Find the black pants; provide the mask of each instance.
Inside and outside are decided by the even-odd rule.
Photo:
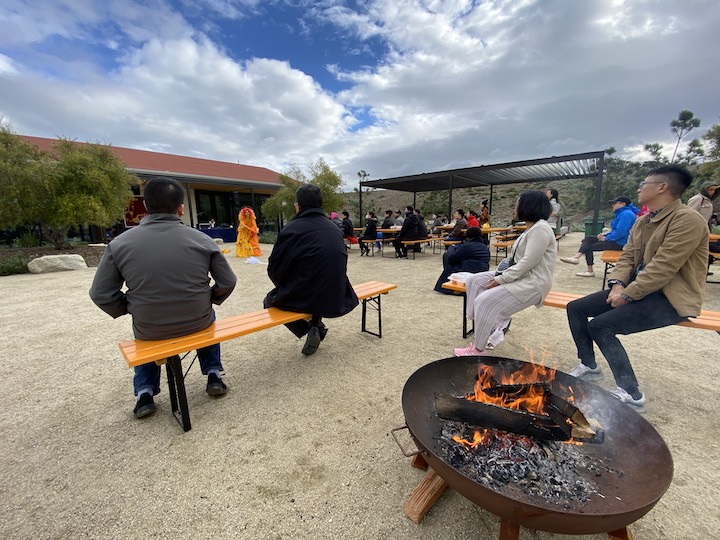
[[[313,315],[311,320],[309,321],[303,319],[285,324],[286,328],[292,332],[296,337],[301,338],[307,334],[312,326],[317,326],[321,328],[321,333],[324,333],[325,326],[322,322],[322,317],[317,315]],[[266,298],[263,303],[263,308],[275,307],[279,306],[270,306],[268,303]]]
[[[593,253],[594,251],[617,250],[623,250],[623,247],[615,242],[609,241],[599,241],[597,236],[588,236],[584,238],[577,252],[584,253],[588,267],[594,265]]]
[[[615,308],[606,303],[610,290],[603,290],[568,303],[567,308],[567,315],[572,336],[578,351],[578,356],[582,363],[591,368],[597,367],[593,345],[593,341],[597,344],[612,370],[617,385],[631,394],[638,391],[638,383],[626,352],[616,335],[626,335],[676,324],[687,319],[680,316],[661,291],[654,292],[640,300]]]

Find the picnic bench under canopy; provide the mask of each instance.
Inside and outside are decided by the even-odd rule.
[[[490,210],[492,211],[493,186],[511,184],[592,178],[595,182],[595,194],[593,222],[598,223],[605,151],[594,151],[585,153],[471,167],[374,180],[360,181],[359,198],[359,212],[362,216],[362,187],[379,188],[413,193],[414,203],[417,192],[440,191],[449,190],[448,215],[452,215],[452,189],[486,186],[490,186]]]

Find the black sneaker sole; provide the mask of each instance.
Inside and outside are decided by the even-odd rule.
[[[134,416],[139,419],[140,418],[146,417],[156,412],[157,408],[156,404],[152,403],[139,408],[134,411]]]
[[[219,396],[227,394],[227,387],[222,385],[218,383],[215,383],[207,385],[206,390],[207,394],[211,396]]]
[[[312,333],[308,335],[304,346],[302,350],[302,355],[310,355],[315,354],[322,340],[319,334],[319,331],[312,332]]]

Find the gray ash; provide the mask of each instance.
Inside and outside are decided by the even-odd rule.
[[[527,495],[539,497],[555,504],[568,508],[575,507],[579,504],[586,505],[593,493],[598,493],[598,486],[593,479],[606,474],[614,474],[622,477],[622,473],[606,465],[602,461],[584,454],[577,445],[553,441],[537,441],[530,438],[511,434],[496,430],[485,430],[485,438],[482,443],[470,448],[453,440],[453,435],[472,442],[476,428],[457,422],[443,422],[443,430],[438,445],[447,462],[467,477],[495,491],[502,491],[510,484]]]

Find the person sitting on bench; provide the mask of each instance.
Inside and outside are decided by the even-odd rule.
[[[174,179],[152,179],[144,188],[144,201],[149,214],[141,220],[140,225],[124,232],[108,244],[96,272],[90,291],[90,297],[96,305],[115,319],[130,312],[135,338],[143,340],[158,340],[183,336],[205,329],[213,323],[216,316],[211,304],[220,304],[230,296],[236,284],[236,276],[215,241],[203,232],[187,226],[182,221],[185,194],[181,185]],[[135,417],[140,418],[150,415],[157,410],[152,397],[160,392],[160,366],[153,362],[134,367],[134,390],[137,400],[134,410]],[[207,378],[206,392],[212,396],[224,395],[228,390],[221,378],[223,368],[220,358],[220,345],[216,344],[197,350],[201,371]],[[211,287],[209,273],[215,282]],[[123,293],[123,284],[128,287]]]
[[[297,189],[295,204],[296,215],[279,233],[268,262],[268,275],[275,286],[264,299],[264,308],[275,307],[288,311],[312,314],[312,321],[302,320],[289,323],[285,326],[299,338],[307,335],[302,354],[313,355],[328,332],[322,321],[323,317],[339,317],[350,312],[358,305],[359,301],[347,276],[348,253],[344,246],[342,233],[325,215],[322,208],[322,193],[316,185],[306,184]]]
[[[628,197],[621,196],[609,201],[612,206],[615,216],[611,223],[611,231],[595,236],[588,236],[583,240],[576,256],[559,258],[562,262],[577,265],[584,254],[588,269],[575,275],[582,277],[594,277],[593,262],[593,251],[622,250],[627,240],[631,229],[635,223],[639,210]]]
[[[478,227],[469,227],[466,232],[465,239],[461,244],[450,246],[443,255],[443,271],[437,281],[434,290],[444,294],[453,294],[452,290],[442,288],[442,284],[446,282],[451,274],[459,272],[467,272],[474,273],[485,272],[489,270],[490,256],[490,251],[483,241],[481,229]]]
[[[700,314],[704,295],[709,233],[707,223],[699,213],[683,204],[680,197],[692,182],[692,176],[683,166],[667,165],[651,170],[638,189],[640,203],[648,206],[650,213],[641,217],[631,231],[626,247],[609,277],[609,290],[600,291],[567,303],[567,315],[570,329],[581,363],[570,372],[572,376],[588,380],[602,378],[602,373],[596,362],[593,343],[597,344],[611,369],[618,388],[612,394],[619,400],[639,409],[645,408],[646,398],[641,391],[626,351],[618,339],[616,334],[627,335],[676,324],[686,319]]]

